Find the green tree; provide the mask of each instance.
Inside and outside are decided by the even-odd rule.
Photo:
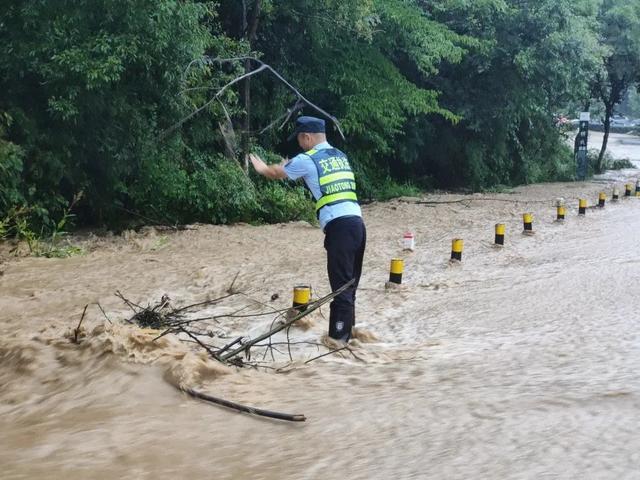
[[[185,76],[186,65],[206,52],[233,51],[237,48],[223,36],[215,36],[215,3],[170,0],[155,0],[144,2],[105,0],[15,1],[4,2],[0,22],[0,109],[8,112],[14,120],[7,132],[7,138],[24,149],[23,181],[27,188],[22,192],[29,203],[43,207],[42,212],[59,213],[77,191],[87,191],[80,214],[84,222],[112,221],[123,213],[119,208],[154,207],[152,200],[162,194],[176,177],[185,176],[201,166],[192,154],[206,142],[211,145],[212,115],[202,116],[163,142],[158,141],[159,132],[177,120],[201,101],[205,93],[197,90],[184,94],[179,93],[200,80],[196,76],[225,76],[206,69],[193,69]],[[166,177],[158,177],[158,172],[166,172]],[[150,185],[151,180],[165,185]]]
[[[360,192],[365,198],[401,191],[398,184],[479,189],[498,185],[571,178],[574,167],[571,152],[553,118],[570,104],[584,103],[595,91],[610,111],[639,79],[640,5],[619,0],[321,0],[149,0],[145,2],[106,0],[6,0],[0,13],[0,219],[12,208],[25,205],[45,225],[66,212],[65,208],[78,192],[85,191],[78,217],[82,223],[117,223],[125,212],[135,212],[148,219],[178,222],[282,221],[310,216],[302,190],[288,183],[266,184],[244,173],[233,151],[223,158],[225,129],[227,113],[233,119],[244,150],[259,147],[285,155],[295,153],[298,146],[284,143],[285,131],[264,128],[295,103],[296,98],[270,75],[260,75],[226,90],[217,103],[213,97],[222,86],[255,66],[248,56],[257,57],[273,66],[312,101],[339,118],[348,139],[345,146],[332,130],[329,138],[350,155],[358,174]],[[221,63],[210,59],[232,57],[238,61]]]
[[[595,11],[588,3],[563,0],[520,1],[490,0],[471,2],[464,0],[441,0],[427,4],[434,17],[460,34],[477,39],[476,45],[460,64],[446,65],[433,80],[433,87],[441,92],[441,105],[463,118],[457,125],[434,121],[417,121],[408,132],[409,143],[421,146],[421,153],[414,163],[422,169],[416,174],[435,177],[440,184],[481,188],[499,184],[525,183],[555,178],[568,178],[572,169],[571,153],[565,146],[561,133],[554,125],[554,114],[569,100],[584,97],[588,91],[588,72],[598,65],[598,45],[594,30]]]
[[[610,123],[615,107],[623,101],[630,87],[640,82],[640,4],[636,2],[630,2],[622,0],[603,0],[598,16],[600,41],[606,48],[603,58],[603,66],[596,74],[593,83],[593,90],[596,96],[604,105],[604,138],[595,168],[599,173],[604,167],[604,159],[610,131]]]
[[[441,62],[457,62],[464,56],[467,40],[429,17],[414,0],[335,0],[263,2],[263,15],[252,46],[260,52],[264,61],[274,66],[315,102],[340,118],[348,138],[348,151],[359,169],[381,178],[386,177],[399,138],[408,119],[420,115],[435,114],[453,122],[457,117],[438,104],[438,92],[425,87],[424,79],[437,74]],[[251,95],[264,100],[254,107],[255,124],[265,125],[294,101],[290,94],[268,79],[253,79],[257,93]],[[236,2],[223,3],[226,28],[237,28],[240,12]],[[280,143],[281,133],[271,131],[271,135],[258,138],[261,143],[286,150],[287,146]]]

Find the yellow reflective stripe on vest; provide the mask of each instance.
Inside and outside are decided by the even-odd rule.
[[[326,195],[320,198],[316,203],[316,210],[318,210],[324,206],[330,203],[346,200],[353,201],[357,201],[356,193],[352,191],[338,193],[334,194]]]
[[[355,180],[353,172],[339,172],[337,173],[321,176],[319,180],[320,185],[326,185],[326,184],[341,180]]]
[[[316,151],[318,150],[312,149],[304,153],[307,154],[305,155],[311,156],[316,153],[318,152]]]

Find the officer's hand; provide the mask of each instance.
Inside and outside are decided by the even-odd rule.
[[[256,170],[260,169],[259,168],[258,165],[263,162],[260,161],[259,157],[251,153],[245,155],[245,160],[250,160]]]
[[[257,173],[264,175],[268,174],[269,167],[259,156],[251,153],[247,155],[249,159],[253,165]]]

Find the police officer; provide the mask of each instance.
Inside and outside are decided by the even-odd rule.
[[[295,130],[288,140],[296,139],[303,152],[289,161],[285,160],[280,164],[268,165],[257,155],[251,153],[249,157],[256,171],[267,178],[296,180],[302,178],[315,199],[316,213],[321,227],[325,234],[324,246],[327,252],[327,265],[330,284],[333,292],[355,277],[355,284],[333,299],[330,308],[329,336],[337,340],[348,341],[355,321],[355,300],[357,287],[361,274],[366,241],[366,231],[356,193],[355,177],[345,154],[332,146],[326,140],[324,120],[314,117],[302,116],[297,119]]]

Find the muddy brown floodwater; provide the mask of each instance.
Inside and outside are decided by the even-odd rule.
[[[298,361],[280,372],[222,367],[171,335],[152,343],[153,332],[122,324],[131,313],[113,293],[118,289],[135,303],[156,302],[165,292],[179,306],[222,295],[239,270],[236,287],[247,293],[210,310],[231,311],[254,299],[280,309],[289,305],[294,284],[310,283],[319,295],[328,291],[321,231],[304,223],[264,226],[198,226],[172,234],[151,228],[118,236],[76,238],[87,253],[67,259],[13,258],[4,253],[0,283],[0,478],[5,479],[266,479],[620,479],[640,479],[640,199],[627,199],[577,217],[577,197],[585,196],[593,205],[600,191],[636,178],[639,171],[625,170],[582,183],[532,185],[501,194],[428,196],[423,200],[453,202],[435,205],[396,201],[365,206],[369,240],[358,304],[358,327],[378,340],[352,342],[353,356],[336,354],[303,364],[324,348],[298,344],[293,355]],[[307,415],[307,423],[292,424],[263,420],[190,399],[171,386],[177,383],[257,407]],[[217,335],[256,335],[270,327],[270,317],[249,317],[215,325]],[[292,341],[319,341],[328,323],[316,312],[308,323],[291,331]],[[384,290],[390,258],[405,257],[404,287],[396,290]],[[95,305],[89,305],[80,344],[68,340],[86,303],[100,303],[115,324],[109,325]],[[450,245],[455,236],[466,241],[461,265],[449,265]],[[507,225],[505,248],[493,248],[493,226],[500,221]],[[400,240],[405,229],[416,233],[416,252],[402,253]],[[567,199],[567,221],[557,225],[553,203],[558,196]],[[533,212],[535,236],[521,235],[523,212]],[[640,160],[634,138],[620,137],[626,156]],[[284,366],[289,358],[283,354],[274,364]],[[213,337],[219,346],[229,340]]]

